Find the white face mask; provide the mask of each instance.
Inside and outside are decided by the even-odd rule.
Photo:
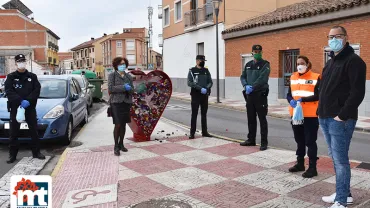
[[[19,69],[25,69],[26,67],[26,63],[24,62],[21,62],[17,63],[18,70]]]
[[[298,65],[297,68],[298,72],[301,74],[305,73],[307,70],[307,66],[305,65]]]

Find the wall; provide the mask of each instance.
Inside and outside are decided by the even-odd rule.
[[[360,44],[360,55],[369,66],[370,60],[370,49],[369,34],[363,31],[370,31],[370,16],[364,17],[354,18],[309,26],[274,32],[227,40],[226,41],[226,88],[231,92],[227,91],[226,97],[237,97],[239,92],[235,93],[231,88],[238,87],[239,91],[241,86],[235,86],[231,85],[233,80],[241,75],[241,54],[250,53],[253,44],[261,44],[263,47],[263,57],[269,61],[271,65],[270,84],[270,102],[277,102],[277,97],[283,93],[281,91],[273,92],[277,89],[281,88],[282,82],[282,71],[280,57],[280,51],[290,49],[299,49],[301,55],[307,55],[313,64],[313,71],[321,73],[324,63],[324,47],[327,46],[327,35],[333,25],[342,25],[347,29],[350,43],[355,44]],[[370,88],[368,87],[368,91],[364,102],[360,109],[362,115],[370,115]],[[370,70],[367,70],[367,80],[370,80]]]
[[[162,3],[163,8],[166,8],[168,5],[170,9],[170,25],[166,27],[163,28],[163,39],[165,39],[179,35],[183,34],[185,29],[184,24],[185,23],[184,14],[185,13],[191,10],[191,0],[182,0],[182,20],[176,23],[175,22],[174,2],[176,2],[173,0],[163,0]],[[225,18],[224,9],[224,2],[223,2],[220,7],[219,18],[219,23],[223,23]],[[202,7],[203,4],[204,6],[205,1],[206,0],[198,0],[198,7]],[[163,12],[163,18],[162,16],[163,25],[164,27],[164,10]],[[214,16],[214,22],[216,22],[215,15]],[[244,4],[239,5],[240,6]]]
[[[190,68],[196,65],[197,43],[204,42],[205,47],[204,52],[207,60],[206,65],[209,69],[213,79],[216,79],[216,26],[212,26],[207,28],[202,29],[164,40],[163,57],[163,70],[170,76],[173,81],[174,89],[175,92],[185,92],[189,91],[187,84],[187,76]],[[224,28],[222,22],[219,26],[219,59],[220,63],[219,68],[221,84],[220,91],[222,96],[224,93],[224,68],[225,64],[224,43],[221,36],[221,32]],[[214,82],[212,93],[216,93],[216,82]]]

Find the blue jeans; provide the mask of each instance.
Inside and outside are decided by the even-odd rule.
[[[340,122],[333,119],[335,118],[326,118],[324,119],[319,119],[319,122],[327,143],[328,145],[329,156],[332,158],[336,175],[336,197],[335,201],[345,206],[347,205],[347,197],[350,196],[350,188],[351,172],[348,153],[352,137],[356,124],[357,120],[350,119],[346,121]]]

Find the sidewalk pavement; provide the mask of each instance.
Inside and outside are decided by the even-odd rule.
[[[245,101],[241,100],[223,99],[222,97],[220,100],[221,103],[216,103],[217,99],[216,97],[210,97],[209,100],[209,105],[213,106],[218,107],[229,109],[242,111],[246,111],[246,109],[245,105],[246,105]],[[288,107],[288,103],[284,104],[269,105],[268,114],[269,116],[274,117],[281,118],[290,119],[290,117]],[[368,132],[370,132],[370,117],[359,117],[358,121],[356,125],[356,130]],[[189,93],[185,93],[173,92],[172,94],[172,98],[182,100],[189,101],[192,99],[191,98]]]
[[[67,149],[63,155],[53,174],[53,208],[72,208],[76,207],[109,208],[113,207],[124,208],[132,207],[139,208],[175,207],[220,208],[264,208],[268,207],[301,208],[317,208],[330,206],[321,201],[321,196],[330,194],[335,191],[335,179],[332,161],[328,158],[322,156],[318,162],[319,176],[312,179],[304,179],[298,174],[291,174],[287,170],[295,161],[295,152],[275,149],[260,152],[257,147],[242,147],[237,143],[230,141],[213,138],[204,138],[198,137],[193,140],[189,140],[186,135],[188,131],[173,123],[160,121],[153,134],[152,141],[137,143],[125,138],[125,146],[130,150],[119,157],[113,156],[113,126],[110,119],[103,112],[98,115],[83,129],[75,140],[83,144],[77,147]],[[358,168],[359,162],[351,162],[352,172],[352,193],[355,199],[355,204],[349,207],[364,208],[370,207],[370,171]],[[127,127],[127,138],[132,137],[132,132]]]

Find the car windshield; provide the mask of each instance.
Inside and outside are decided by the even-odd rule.
[[[39,80],[41,87],[40,98],[47,99],[66,98],[67,96],[67,82],[66,80],[62,80],[53,79],[49,80]]]
[[[81,88],[85,88],[85,86],[82,76],[74,76],[74,77],[78,82]]]

